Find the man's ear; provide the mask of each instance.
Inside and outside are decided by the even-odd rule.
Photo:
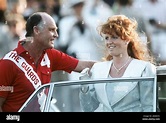
[[[38,27],[36,26],[33,27],[34,34],[36,34],[36,35],[40,33],[40,31]]]

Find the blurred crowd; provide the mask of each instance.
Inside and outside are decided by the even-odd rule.
[[[136,19],[138,23],[138,30],[141,37],[144,42],[149,42],[149,47],[157,61],[158,65],[166,64],[166,0],[0,0],[0,59],[9,51],[14,49],[17,45],[18,41],[25,38],[25,24],[28,17],[33,13],[39,11],[44,11],[50,14],[54,18],[56,23],[58,27],[59,38],[55,42],[55,48],[60,50],[70,55],[79,59],[92,60],[101,61],[103,54],[102,55],[103,47],[103,42],[98,33],[96,29],[98,25],[107,20],[107,18],[113,15],[118,14],[123,14],[129,17]],[[73,80],[79,80],[79,75],[78,77],[77,73],[68,74],[63,71],[58,71],[52,74],[52,81]],[[72,100],[71,98],[66,100]]]
[[[37,11],[44,11],[50,14],[55,20],[58,27],[59,38],[55,42],[55,48],[60,50],[79,59],[92,60],[101,60],[103,54],[101,54],[103,50],[102,47],[103,43],[96,29],[98,25],[104,21],[110,16],[117,14],[124,14],[129,17],[134,18],[138,21],[138,30],[143,41],[148,41],[150,49],[153,53],[157,61],[158,65],[166,64],[166,52],[165,54],[166,46],[165,40],[166,38],[165,34],[166,32],[166,0],[89,0],[91,1],[85,0],[27,0],[0,0],[0,54],[0,58],[2,58],[4,54],[15,48],[17,45],[18,40],[25,38],[25,24],[28,17],[33,13]],[[66,79],[79,79],[71,77]],[[67,73],[63,73],[64,75]]]

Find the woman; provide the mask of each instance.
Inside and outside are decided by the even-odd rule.
[[[136,20],[129,18],[123,15],[115,15],[106,20],[108,21],[99,27],[99,33],[104,39],[106,48],[106,56],[104,57],[105,61],[101,62],[95,63],[90,71],[91,79],[111,78],[128,77],[155,77],[156,73],[156,68],[154,64],[153,59],[149,51],[145,42],[141,41],[137,32],[137,24]],[[81,89],[80,95],[80,101],[82,109],[89,112],[94,111],[100,111],[105,112],[103,111],[114,112],[153,112],[153,91],[154,81],[148,82],[150,81],[138,81],[136,82],[122,82],[95,84],[92,86],[85,87]]]

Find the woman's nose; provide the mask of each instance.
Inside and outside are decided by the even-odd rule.
[[[109,39],[105,41],[107,42],[106,43],[112,44],[113,42],[113,40]]]

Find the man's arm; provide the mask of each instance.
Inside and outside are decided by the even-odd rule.
[[[2,107],[3,103],[4,105],[5,99],[5,98],[0,97],[0,112],[3,112]]]
[[[79,61],[75,69],[73,70],[76,72],[81,72],[82,70],[86,68],[90,68],[91,70],[91,68],[96,61]]]

